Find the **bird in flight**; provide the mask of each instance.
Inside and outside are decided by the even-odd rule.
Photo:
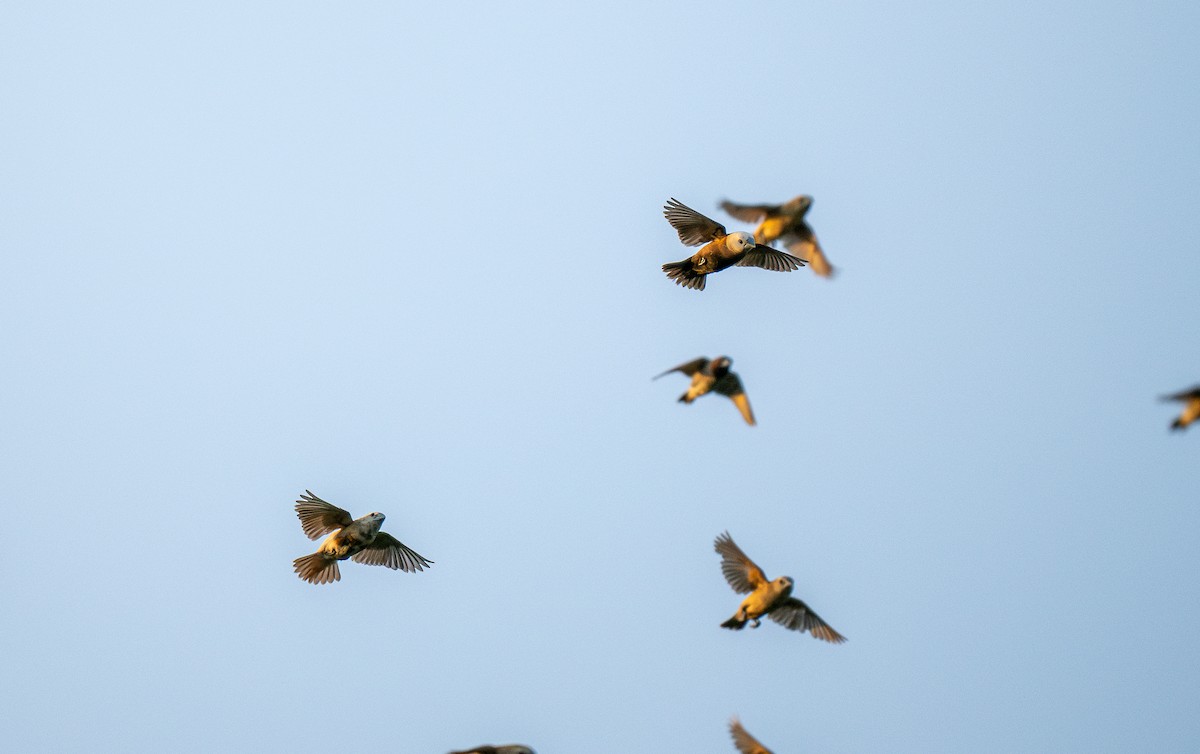
[[[769,581],[764,572],[738,547],[727,531],[715,539],[714,548],[722,557],[721,568],[726,579],[735,592],[748,595],[731,618],[720,625],[725,628],[741,631],[749,621],[755,629],[760,625],[760,620],[764,615],[788,629],[810,633],[813,637],[832,643],[842,644],[846,639],[830,627],[802,601],[791,596],[794,583],[790,577],[782,576]]]
[[[532,748],[522,745],[509,744],[500,746],[483,745],[472,749],[454,752],[448,754],[535,754]]]
[[[823,277],[830,277],[834,271],[823,251],[811,227],[804,218],[812,203],[812,196],[800,195],[780,205],[762,204],[747,205],[726,201],[721,202],[721,207],[730,215],[744,222],[759,224],[754,233],[755,243],[768,245],[779,239],[790,252],[808,261],[814,273]]]
[[[1185,403],[1181,415],[1175,419],[1171,425],[1172,430],[1180,430],[1185,429],[1200,418],[1200,384],[1189,389],[1170,395],[1162,396],[1161,401],[1177,401]]]
[[[403,544],[391,535],[380,530],[385,517],[383,513],[373,512],[354,520],[349,513],[317,497],[307,489],[296,503],[295,510],[305,533],[312,541],[331,532],[315,553],[294,560],[294,569],[301,579],[314,584],[332,583],[341,580],[338,561],[349,559],[368,565],[380,565],[409,572],[421,571],[432,563]]]
[[[755,738],[745,730],[736,716],[730,721],[730,732],[734,742],[735,746],[741,754],[774,754],[764,746]]]
[[[664,216],[677,231],[682,243],[688,246],[703,246],[698,252],[683,261],[664,264],[662,270],[679,285],[697,290],[704,290],[707,275],[734,266],[753,266],[774,271],[791,271],[803,266],[806,260],[758,243],[750,234],[743,232],[728,233],[722,225],[672,198],[664,206]]]
[[[712,391],[730,398],[737,407],[747,424],[752,425],[756,424],[749,402],[738,375],[729,370],[732,360],[724,355],[712,360],[703,357],[681,364],[658,375],[652,379],[657,379],[673,372],[680,372],[690,377],[692,381],[688,389],[678,400],[690,404],[697,398]]]

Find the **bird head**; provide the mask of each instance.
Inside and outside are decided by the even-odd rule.
[[[710,363],[710,369],[714,377],[720,378],[725,376],[729,371],[733,360],[726,356],[719,356]]]
[[[739,231],[728,235],[725,240],[726,247],[733,252],[740,253],[747,252],[753,249],[755,245],[754,237],[748,233]]]
[[[786,597],[791,594],[794,585],[793,578],[786,576],[781,576],[777,578],[773,582],[781,591],[781,595]]]
[[[782,208],[784,213],[794,216],[803,216],[811,206],[813,201],[812,197],[807,195],[800,195],[790,200],[784,204]]]

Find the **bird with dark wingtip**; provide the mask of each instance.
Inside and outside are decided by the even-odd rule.
[[[511,744],[499,746],[486,745],[463,751],[451,752],[448,754],[536,754],[532,748],[522,745]]]
[[[834,272],[805,216],[813,201],[811,196],[800,195],[782,204],[758,204],[748,205],[725,201],[720,206],[730,215],[744,222],[759,224],[753,234],[756,243],[768,245],[779,239],[791,253],[808,261],[814,274],[829,278]]]
[[[827,624],[802,601],[791,596],[794,581],[786,575],[769,581],[765,574],[734,542],[726,531],[715,539],[714,548],[722,557],[721,570],[735,592],[748,595],[731,618],[720,625],[724,628],[741,631],[749,621],[757,629],[763,615],[790,630],[810,633],[814,638],[837,644],[847,640]]]
[[[730,732],[737,750],[743,754],[774,754],[754,737],[746,731],[736,716],[730,721]]]
[[[1200,418],[1200,384],[1188,389],[1174,394],[1162,396],[1161,401],[1176,401],[1184,403],[1184,407],[1179,417],[1175,419],[1171,425],[1171,430],[1183,430]]]
[[[317,497],[307,490],[296,503],[295,510],[305,533],[312,541],[332,531],[315,553],[294,560],[294,569],[301,579],[314,584],[332,583],[341,579],[338,561],[349,559],[368,565],[382,565],[394,570],[409,572],[421,571],[433,563],[406,546],[389,534],[380,530],[385,517],[383,513],[373,512],[354,520],[349,513]]]
[[[699,251],[687,259],[662,265],[663,271],[680,286],[704,291],[707,275],[734,266],[752,266],[774,271],[792,271],[804,265],[806,260],[756,242],[750,234],[743,232],[727,233],[724,226],[671,198],[664,207],[664,216],[677,231],[682,243],[688,246],[704,246]]]
[[[689,388],[678,400],[690,404],[697,398],[714,391],[731,399],[740,412],[746,423],[752,426],[756,424],[749,402],[738,375],[730,371],[732,360],[724,355],[712,360],[703,357],[681,364],[652,378],[657,379],[673,372],[680,372],[692,378]]]

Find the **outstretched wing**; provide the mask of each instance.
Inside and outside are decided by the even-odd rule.
[[[664,207],[664,216],[677,231],[682,242],[689,246],[697,246],[727,235],[724,226],[679,202],[672,197]]]
[[[834,630],[809,608],[804,602],[793,597],[789,597],[780,605],[776,607],[769,613],[769,617],[777,623],[789,629],[803,632],[806,631],[816,638],[836,644],[844,643],[846,639]]]
[[[1191,400],[1200,399],[1200,384],[1189,389],[1173,394],[1161,396],[1161,401],[1181,401],[1186,402]]]
[[[391,569],[409,572],[421,571],[433,563],[403,544],[391,535],[384,532],[379,532],[372,543],[351,557],[353,561],[364,564],[385,566]]]
[[[768,582],[764,573],[734,542],[727,531],[715,539],[714,548],[722,557],[721,569],[730,586],[738,593],[749,593],[759,586]]]
[[[738,718],[734,717],[730,723],[730,732],[736,747],[741,754],[773,754],[768,749],[742,727]]]
[[[745,421],[750,425],[756,424],[749,402],[739,377],[734,372],[729,372],[726,376],[716,382],[711,390],[730,398],[737,407]]]
[[[304,532],[309,538],[314,540],[325,534],[342,528],[351,523],[353,519],[349,513],[317,497],[307,489],[304,494],[296,501],[295,510],[300,521]]]
[[[782,210],[780,205],[757,204],[751,205],[737,204],[726,200],[721,202],[721,208],[735,218],[747,223],[759,223],[769,214],[777,214]]]
[[[737,262],[735,266],[754,266],[773,271],[792,271],[804,266],[806,260],[761,244],[756,244],[753,249],[748,252]]]
[[[704,357],[699,358],[686,362],[657,375],[651,379],[656,379],[676,371],[680,372],[688,376],[692,376],[706,367],[710,360]]]

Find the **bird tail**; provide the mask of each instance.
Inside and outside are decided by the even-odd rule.
[[[741,630],[745,627],[747,620],[743,618],[739,618],[740,610],[738,615],[737,614],[721,624],[721,627],[733,630]]]
[[[326,556],[321,551],[313,554],[294,559],[294,569],[301,579],[314,584],[323,584],[335,582],[340,580],[340,572],[337,560]]]
[[[690,259],[678,262],[663,264],[662,268],[669,278],[673,280],[679,285],[697,290],[705,290],[706,275],[695,273]]]

